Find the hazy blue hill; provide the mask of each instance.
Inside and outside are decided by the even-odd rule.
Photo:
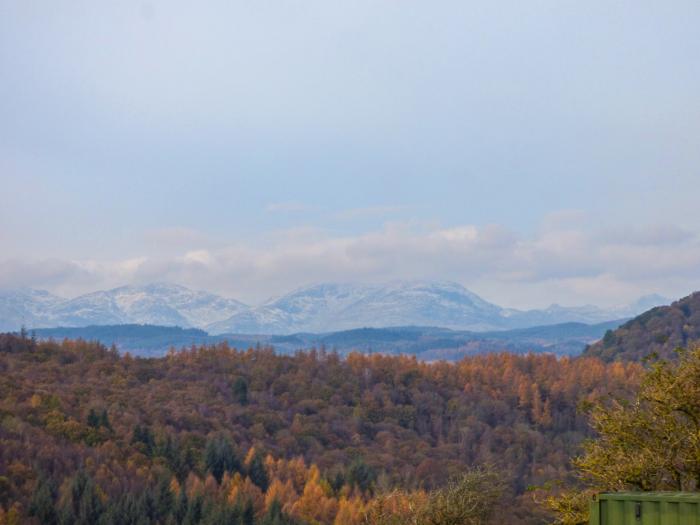
[[[200,329],[133,324],[122,324],[118,325],[107,325],[80,327],[63,327],[32,330],[39,339],[82,339],[92,341],[98,341],[108,346],[115,345],[122,351],[128,351],[140,355],[163,355],[170,347],[180,348],[192,345],[208,344],[218,342],[219,338],[213,337]]]
[[[452,330],[444,328],[415,326],[382,328],[364,328],[325,333],[299,333],[290,335],[232,334],[211,335],[200,329],[132,324],[124,324],[105,326],[71,327],[40,329],[34,331],[39,338],[72,339],[79,338],[98,341],[108,346],[115,344],[121,351],[146,356],[162,355],[171,347],[179,348],[226,341],[232,347],[247,348],[259,345],[272,346],[280,353],[292,353],[298,350],[314,347],[323,347],[343,353],[354,351],[394,354],[411,354],[426,360],[442,359],[455,360],[467,355],[504,351],[519,353],[532,352],[546,352],[561,355],[574,355],[579,353],[589,344],[600,338],[608,330],[619,326],[619,321],[594,325],[574,323],[507,331],[477,332]]]
[[[327,347],[343,349],[351,348],[366,351],[415,354],[424,359],[458,359],[466,355],[499,351],[508,351],[517,353],[532,352],[549,352],[561,355],[574,355],[580,353],[587,344],[600,338],[607,330],[617,328],[623,321],[613,321],[592,325],[577,323],[569,323],[524,329],[502,331],[482,332],[461,331],[432,327],[397,327],[380,329],[368,328],[336,332],[307,340]]]
[[[600,334],[609,329],[614,329],[618,327],[623,323],[627,321],[626,318],[594,324],[589,324],[578,322],[570,322],[553,325],[538,326],[504,331],[482,332],[479,334],[485,337],[490,337],[511,339],[534,338],[539,338],[554,339],[559,338],[566,339],[574,337],[599,337]]]

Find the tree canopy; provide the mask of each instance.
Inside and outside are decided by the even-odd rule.
[[[693,346],[688,350],[678,349],[675,361],[659,360],[652,363],[643,375],[639,388],[632,397],[607,396],[586,406],[592,427],[598,436],[583,443],[583,453],[572,461],[586,490],[578,489],[549,500],[550,506],[558,512],[560,523],[571,524],[587,523],[587,500],[590,493],[597,491],[696,491],[700,490],[700,346]]]
[[[461,495],[470,474],[488,465],[499,480],[499,502],[491,521],[516,525],[542,523],[544,512],[533,503],[527,488],[553,478],[574,481],[569,459],[593,433],[576,406],[611,392],[624,396],[635,388],[642,368],[634,363],[604,363],[594,358],[568,359],[545,355],[499,354],[471,357],[456,363],[424,363],[412,357],[352,354],[345,358],[319,349],[281,356],[266,348],[239,351],[224,344],[191,348],[156,359],[137,358],[82,340],[36,341],[24,336],[0,335],[0,525],[14,519],[29,524],[65,519],[77,521],[98,516],[106,523],[118,523],[122,516],[134,517],[121,523],[283,523],[349,525],[364,523],[373,512],[403,520],[410,509],[443,509]]]

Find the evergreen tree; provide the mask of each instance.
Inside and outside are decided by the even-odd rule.
[[[50,480],[48,480],[43,477],[40,477],[36,488],[32,496],[29,508],[29,515],[37,518],[41,524],[54,525],[58,523],[58,515],[55,508],[56,490],[56,485]]]
[[[60,525],[75,525],[78,523],[77,518],[73,510],[72,506],[68,505],[64,505],[60,510],[58,519]]]
[[[116,501],[112,501],[107,507],[100,521],[100,525],[135,525],[139,519],[139,515],[135,497],[133,493],[127,493],[121,495]]]
[[[242,405],[246,405],[248,402],[248,385],[246,380],[242,377],[237,377],[233,383],[231,389],[232,389],[233,399],[237,402]]]
[[[150,456],[153,454],[155,446],[155,440],[152,431],[146,426],[142,426],[137,424],[134,429],[132,437],[131,443],[138,446],[146,455]]]
[[[211,472],[215,479],[220,483],[224,473],[227,472],[239,471],[241,466],[232,444],[229,438],[224,436],[219,436],[208,440],[205,448],[204,457],[204,461],[207,471]]]
[[[87,417],[87,425],[92,428],[98,428],[100,424],[99,416],[97,414],[94,409],[91,408]]]
[[[342,472],[338,471],[333,477],[330,481],[331,487],[335,493],[339,492],[345,483],[345,477]]]
[[[157,514],[153,495],[151,489],[146,489],[138,496],[136,504],[137,512],[140,520],[144,518],[155,521]]]
[[[252,459],[248,468],[248,475],[253,482],[264,492],[266,491],[269,485],[269,479],[263,456],[260,452],[257,452]]]
[[[204,512],[204,516],[202,520],[203,525],[239,525],[241,522],[241,510],[239,506],[232,506],[225,502],[217,502],[209,505]]]
[[[358,458],[353,461],[348,470],[347,477],[349,484],[356,486],[363,491],[367,491],[371,489],[377,478],[376,470],[366,464],[362,458]]]
[[[155,517],[162,521],[171,511],[175,503],[173,494],[170,488],[170,484],[167,478],[164,475],[158,482],[155,491],[153,505],[154,503]]]
[[[91,525],[97,523],[103,511],[103,507],[95,486],[91,478],[81,469],[71,480],[69,489],[68,498],[61,513],[61,523],[72,523],[75,525]]]
[[[243,508],[243,512],[241,521],[242,525],[255,525],[255,514],[254,507],[252,501],[247,500]]]
[[[183,525],[195,525],[199,524],[202,519],[203,509],[203,500],[201,495],[196,495],[193,499],[189,501],[187,512],[182,522]]]
[[[110,422],[108,416],[106,409],[103,409],[100,414],[99,419],[99,423],[98,421],[99,426],[103,427],[111,431],[113,430]]]
[[[182,488],[179,493],[174,508],[173,513],[176,523],[180,524],[183,523],[188,511],[189,504],[186,492],[184,488]]]
[[[274,500],[269,507],[267,511],[262,518],[259,525],[295,525],[298,523],[283,512],[282,507],[278,500]]]

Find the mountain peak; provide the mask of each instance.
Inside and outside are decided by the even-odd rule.
[[[500,327],[503,321],[500,307],[487,302],[457,283],[446,281],[405,281],[397,280],[384,284],[366,284],[325,282],[302,287],[287,294],[268,301],[260,307],[235,315],[228,320],[210,325],[208,329],[215,333],[232,332],[264,333],[321,332],[350,329],[361,327],[380,327],[406,325],[438,326],[475,329],[491,329]]]
[[[287,334],[297,332],[325,332],[366,327],[377,328],[392,326],[431,326],[476,331],[498,330],[557,324],[566,322],[595,323],[631,317],[651,305],[662,303],[666,300],[657,295],[643,297],[631,306],[620,309],[606,310],[593,306],[567,307],[554,304],[543,310],[522,311],[503,308],[485,300],[459,283],[447,280],[396,280],[385,283],[324,282],[306,285],[254,307],[209,292],[195,291],[178,284],[163,282],[129,285],[90,293],[67,300],[42,291],[28,290],[0,292],[0,330],[16,330],[23,324],[30,327],[77,326],[132,323],[205,328],[213,333]]]

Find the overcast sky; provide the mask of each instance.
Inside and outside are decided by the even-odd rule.
[[[170,281],[254,302],[302,285],[325,280],[372,282],[396,279],[453,279],[500,305],[529,308],[550,303],[616,305],[654,291],[674,298],[700,288],[700,7],[699,1],[435,1],[333,0],[189,2],[0,1],[0,287],[29,286],[68,295],[130,283]]]

